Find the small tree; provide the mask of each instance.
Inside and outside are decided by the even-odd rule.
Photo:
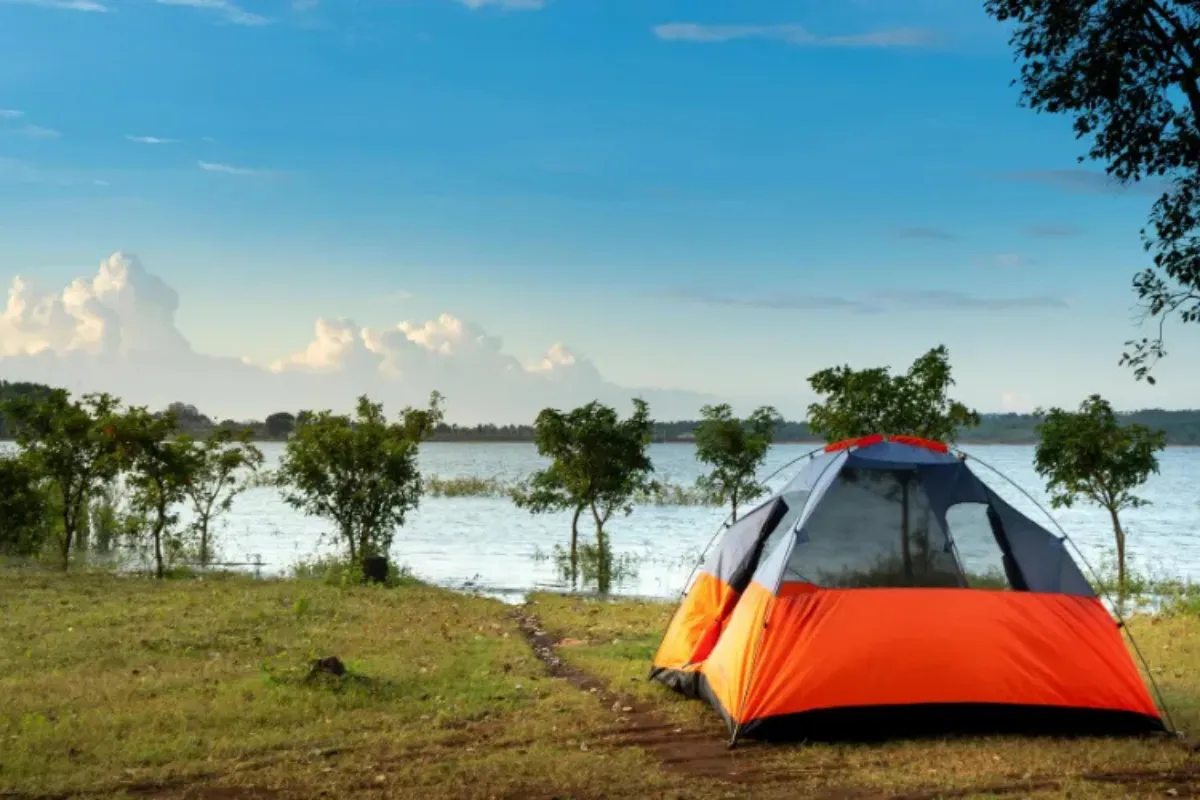
[[[978,426],[981,420],[978,413],[947,395],[953,384],[947,347],[938,346],[918,358],[903,375],[891,375],[887,366],[854,370],[847,366],[828,368],[810,376],[809,383],[814,392],[826,398],[821,402],[811,404],[808,409],[809,429],[831,442],[878,433],[915,436],[948,443],[954,443],[961,428]]]
[[[119,415],[119,401],[107,394],[89,394],[74,402],[66,390],[56,389],[44,395],[21,397],[8,402],[5,409],[17,432],[17,442],[34,468],[51,481],[63,527],[57,531],[57,548],[61,568],[67,570],[82,523],[86,524],[88,498],[117,475],[121,467],[115,435],[115,423]]]
[[[330,519],[353,564],[361,567],[365,559],[375,556],[387,557],[396,529],[404,524],[408,512],[418,507],[423,488],[417,460],[420,443],[425,440],[442,417],[441,395],[434,391],[427,409],[404,408],[397,423],[388,423],[381,404],[371,402],[365,395],[359,398],[354,418],[325,411],[312,414],[288,442],[277,475],[286,503],[306,514]]]
[[[706,405],[700,410],[703,419],[694,432],[698,459],[713,468],[709,474],[701,477],[698,482],[703,490],[710,492],[722,503],[730,502],[732,506],[732,520],[737,521],[740,504],[766,493],[766,487],[755,480],[755,474],[762,464],[773,440],[776,427],[783,419],[773,407],[765,406],[756,410],[744,421],[735,417],[729,404]]]
[[[2,455],[0,459],[0,554],[25,557],[32,556],[40,552],[49,533],[48,518],[50,509],[44,485],[45,478],[29,459],[19,455]]]
[[[191,438],[186,436],[175,438],[179,422],[171,410],[160,415],[152,414],[143,408],[133,408],[118,421],[119,452],[129,469],[126,477],[131,509],[147,522],[145,532],[153,546],[156,578],[163,579],[165,575],[168,552],[175,553],[183,546],[177,527],[179,515],[177,508],[187,497],[187,487],[193,483],[203,464],[202,453]]]
[[[826,396],[825,401],[809,405],[809,428],[830,442],[879,433],[916,436],[949,444],[954,442],[960,429],[981,424],[979,414],[947,396],[953,382],[947,347],[937,346],[916,359],[905,374],[892,376],[886,366],[856,370],[843,366],[823,370],[809,377],[810,386],[817,394]],[[905,580],[910,582],[916,577],[912,545],[913,540],[928,555],[929,517],[913,533],[909,512],[911,473],[901,472],[895,476],[900,485],[900,549]]]
[[[264,422],[267,434],[270,438],[282,439],[287,437],[296,427],[296,417],[292,414],[288,412],[277,412],[268,416]]]
[[[512,493],[513,502],[533,513],[567,510],[573,511],[569,566],[572,582],[578,576],[578,522],[583,513],[590,511],[595,528],[598,563],[597,577],[600,592],[609,589],[611,553],[603,526],[618,512],[631,513],[634,495],[651,487],[652,463],[647,452],[653,427],[647,403],[637,398],[634,402],[634,414],[622,421],[615,410],[595,401],[565,413],[555,409],[544,409],[534,422],[535,443],[540,454],[553,460],[548,467],[533,474],[525,484]]]
[[[194,517],[191,525],[196,541],[198,559],[201,565],[207,565],[211,558],[211,525],[222,515],[229,511],[235,498],[248,488],[250,476],[257,472],[264,460],[262,451],[251,443],[252,431],[235,432],[223,428],[212,432],[205,441],[196,445],[198,464],[190,482],[185,487],[185,493]]]
[[[1035,469],[1045,480],[1054,508],[1070,508],[1082,497],[1108,510],[1116,542],[1119,598],[1124,599],[1126,582],[1126,533],[1120,521],[1121,510],[1144,506],[1150,502],[1133,493],[1158,469],[1157,453],[1166,446],[1166,433],[1135,424],[1122,425],[1108,402],[1098,395],[1090,395],[1074,413],[1054,407],[1047,412],[1039,409],[1036,414],[1044,417],[1037,427],[1039,438],[1035,453]]]

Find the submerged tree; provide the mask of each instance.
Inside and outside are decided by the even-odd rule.
[[[86,524],[88,498],[115,477],[121,469],[114,426],[119,417],[119,400],[107,394],[87,394],[76,402],[66,390],[57,389],[43,395],[27,395],[7,402],[4,410],[16,431],[16,439],[29,463],[50,481],[55,506],[61,518],[61,530],[56,530],[59,564],[63,570],[68,569],[82,526]]]
[[[713,468],[710,473],[700,478],[698,482],[703,490],[712,494],[722,504],[729,502],[732,506],[732,520],[737,521],[740,505],[765,493],[767,488],[755,479],[756,472],[761,466],[773,440],[775,429],[784,420],[773,407],[765,406],[755,410],[746,420],[736,419],[729,404],[707,405],[701,409],[702,420],[694,431],[698,459]]]
[[[305,513],[330,520],[353,565],[361,568],[369,557],[387,557],[396,529],[404,524],[408,513],[417,507],[424,487],[417,462],[419,447],[442,418],[441,395],[434,391],[427,409],[404,408],[398,422],[388,422],[381,405],[362,395],[358,400],[355,416],[337,415],[328,410],[310,414],[286,445],[277,476],[286,503]]]
[[[222,515],[229,511],[235,498],[249,487],[249,481],[263,463],[264,457],[260,449],[251,443],[252,431],[233,432],[225,429],[216,429],[204,440],[195,444],[198,462],[196,471],[184,490],[193,514],[192,528],[196,541],[198,559],[201,565],[207,565],[212,557],[211,531],[213,523]]]
[[[1165,446],[1165,433],[1135,424],[1122,425],[1109,403],[1098,395],[1091,395],[1073,412],[1057,408],[1034,412],[1045,417],[1038,427],[1039,439],[1035,453],[1035,469],[1046,481],[1053,508],[1070,508],[1082,497],[1109,511],[1116,547],[1119,597],[1123,600],[1126,586],[1126,532],[1120,520],[1121,510],[1142,507],[1150,502],[1133,493],[1158,469],[1157,453]]]
[[[512,492],[513,502],[533,513],[568,510],[573,512],[569,559],[569,570],[572,581],[576,580],[579,567],[578,527],[581,515],[590,511],[596,536],[598,589],[608,591],[611,575],[611,552],[604,527],[617,512],[631,513],[634,496],[651,488],[652,463],[647,452],[653,427],[647,403],[636,398],[632,415],[622,421],[614,409],[595,401],[565,413],[556,409],[544,409],[534,422],[535,443],[540,454],[551,459],[550,466],[533,474],[526,483]]]
[[[888,367],[878,367],[856,370],[844,365],[819,371],[808,378],[811,389],[825,399],[808,407],[808,422],[810,430],[831,442],[878,433],[915,436],[952,444],[961,428],[979,426],[980,414],[947,395],[954,383],[947,348],[939,345],[915,360],[904,375],[891,375]]]
[[[144,523],[143,534],[150,539],[153,550],[156,578],[165,578],[167,560],[182,549],[182,540],[177,526],[179,518],[178,507],[187,498],[187,488],[199,473],[202,463],[202,453],[188,436],[177,437],[178,421],[173,410],[154,415],[143,408],[133,408],[115,422],[121,460],[129,467],[126,477],[131,509]]]
[[[1134,367],[1136,376],[1152,382],[1151,369],[1164,352],[1163,324],[1173,314],[1186,323],[1200,322],[1200,8],[1195,0],[986,0],[985,9],[997,20],[1014,24],[1010,42],[1022,61],[1023,101],[1034,110],[1073,116],[1076,137],[1090,141],[1087,157],[1102,163],[1115,185],[1147,181],[1151,193],[1159,195],[1151,211],[1149,229],[1142,231],[1144,247],[1153,253],[1154,267],[1134,276],[1133,287],[1149,318],[1158,322],[1155,336],[1129,342],[1121,363]]]

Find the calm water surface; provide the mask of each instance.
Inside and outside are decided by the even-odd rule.
[[[436,583],[516,596],[531,589],[560,587],[552,562],[534,558],[569,539],[570,514],[532,516],[517,509],[506,499],[428,497],[397,534],[392,554],[419,576]],[[1155,572],[1200,581],[1200,448],[1168,448],[1161,456],[1161,474],[1152,478],[1141,494],[1153,503],[1125,516],[1132,562]],[[614,552],[637,556],[638,574],[616,590],[629,595],[674,596],[681,590],[697,558],[719,527],[726,513],[719,509],[645,506],[609,523]],[[274,489],[254,489],[240,496],[224,523],[219,547],[226,560],[262,560],[266,572],[282,572],[299,560],[331,552],[331,547],[320,540],[331,528],[321,519],[307,518],[285,506]],[[435,443],[421,447],[422,471],[444,477],[471,476],[516,480],[546,463],[529,444],[467,444]],[[1032,467],[1032,446],[977,445],[963,448],[980,462],[990,464],[1048,508],[1048,499]],[[1087,506],[1054,512],[1054,516],[1094,565],[1111,553],[1112,532],[1105,511]],[[690,444],[653,445],[650,452],[660,479],[690,485],[701,471]],[[1013,505],[1043,525],[1051,525],[1027,497],[976,462],[973,469]],[[763,477],[813,448],[806,445],[780,445],[770,451]],[[283,448],[279,444],[263,445],[268,467],[275,467]],[[796,464],[768,482],[778,488],[799,468]]]

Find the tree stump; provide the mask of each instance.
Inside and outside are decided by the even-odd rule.
[[[369,583],[381,584],[386,582],[389,569],[388,559],[384,556],[369,556],[363,560],[363,570],[365,581]]]

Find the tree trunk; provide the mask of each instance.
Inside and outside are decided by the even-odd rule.
[[[165,575],[164,561],[162,547],[162,534],[164,525],[161,517],[156,521],[153,533],[156,567],[156,578],[163,579]]]
[[[604,521],[601,517],[594,503],[591,508],[596,528],[597,554],[597,590],[602,594],[608,593],[611,585],[611,557],[603,527]]]
[[[72,512],[72,504],[69,490],[63,493],[63,506],[62,513],[64,529],[62,538],[60,542],[60,566],[64,572],[69,570],[71,552],[75,530],[75,516]]]
[[[738,516],[738,494],[735,488],[731,495],[732,507],[731,524],[736,523]]]
[[[1116,507],[1109,507],[1109,511],[1113,527],[1116,545],[1118,576],[1118,603],[1123,609],[1126,593],[1126,574],[1125,533],[1121,525]]]
[[[585,507],[581,505],[576,508],[572,523],[571,530],[570,551],[569,555],[570,559],[570,578],[572,585],[574,589],[578,575],[578,524]]]

